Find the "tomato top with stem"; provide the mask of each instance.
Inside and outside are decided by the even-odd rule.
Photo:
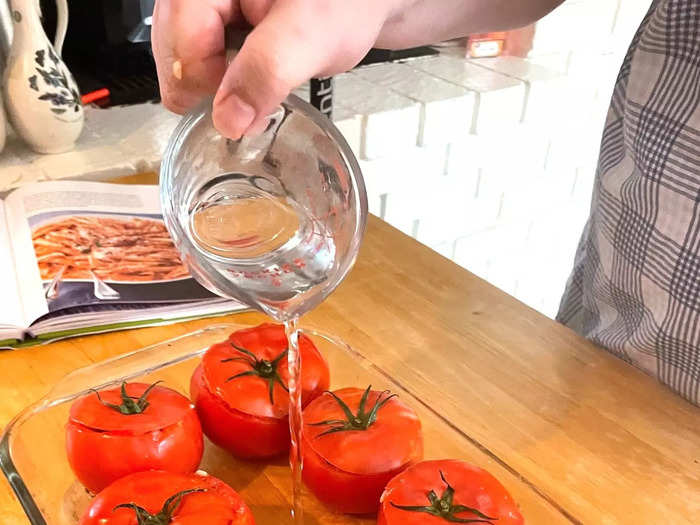
[[[102,391],[96,391],[77,400],[72,404],[69,417],[72,422],[97,431],[113,431],[137,434],[149,432],[167,427],[180,421],[188,411],[193,409],[189,399],[174,390],[155,383],[148,385],[144,383],[124,383],[120,387]]]
[[[146,509],[134,503],[123,503],[116,506],[113,510],[124,508],[128,508],[134,511],[139,525],[169,525],[173,520],[174,514],[178,509],[184,496],[188,494],[205,491],[205,489],[199,488],[193,488],[180,491],[172,495],[164,502],[163,506],[159,512],[154,514],[150,512]]]
[[[372,391],[371,386],[366,389],[346,388],[327,393],[310,403],[304,412],[304,434],[307,445],[316,453],[331,464],[344,471],[356,474],[373,474],[387,472],[397,469],[414,460],[422,454],[421,424],[415,412],[401,401],[397,396],[386,391]]]
[[[217,478],[208,475],[190,474],[177,474],[161,471],[147,471],[129,475],[119,479],[100,492],[93,500],[80,521],[80,525],[254,525],[252,514],[242,499],[233,489]]]
[[[381,515],[380,523],[408,525],[438,525],[442,523],[482,523],[492,525],[522,525],[524,521],[515,502],[498,480],[485,470],[459,460],[432,460],[417,463],[392,479],[388,484],[382,496]]]
[[[446,486],[440,498],[432,488],[426,495],[430,505],[398,505],[392,501],[389,502],[391,506],[400,510],[411,512],[421,512],[444,519],[445,521],[457,523],[488,523],[492,525],[497,518],[491,517],[474,508],[454,503],[454,489],[445,478],[444,473],[440,470],[440,478]],[[471,515],[474,517],[458,517],[457,514],[467,515]]]
[[[258,326],[237,331],[231,334],[227,341],[213,345],[205,354],[202,361],[204,380],[210,391],[218,395],[232,408],[251,415],[278,418],[287,416],[289,407],[288,380],[287,340],[284,326],[265,322]],[[329,369],[326,361],[308,336],[301,334],[299,338],[299,349],[303,365],[301,374],[302,404],[306,405],[310,400],[319,395],[329,386]]]

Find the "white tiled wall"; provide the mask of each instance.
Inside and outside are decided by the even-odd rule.
[[[465,60],[453,54],[364,68],[335,78],[334,119],[360,159],[369,194],[370,211],[421,242],[549,316],[554,316],[571,266],[578,239],[587,218],[601,131],[614,80],[632,34],[649,6],[650,0],[569,0],[539,23],[532,52],[527,60],[512,58]]]

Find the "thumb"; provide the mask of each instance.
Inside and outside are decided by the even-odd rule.
[[[227,68],[214,100],[213,119],[215,127],[224,135],[236,140],[246,133],[262,128],[267,118],[292,90],[310,78],[320,74],[333,74],[349,69],[361,59],[374,41],[379,25],[374,35],[366,35],[361,45],[347,46],[345,37],[350,29],[347,6],[323,10],[314,8],[317,2],[297,1],[275,2],[268,13],[247,37],[240,50]]]
[[[239,51],[228,66],[215,97],[213,108],[213,119],[215,127],[224,135],[230,138],[237,139],[261,121],[279,105],[293,89],[315,74],[318,69],[319,61],[326,58],[309,50],[303,33],[294,35],[289,27],[290,21],[286,20],[284,24],[277,22],[274,12],[270,12],[266,18],[249,34]]]

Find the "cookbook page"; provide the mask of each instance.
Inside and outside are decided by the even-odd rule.
[[[46,314],[77,306],[96,305],[109,309],[112,304],[182,302],[215,297],[192,279],[183,264],[162,220],[157,186],[120,185],[93,182],[61,181],[39,183],[15,190],[6,200],[11,241],[14,249],[21,296],[27,313],[32,321]]]
[[[0,340],[16,337],[17,333],[21,334],[28,324],[24,316],[17,284],[17,279],[9,237],[4,201],[0,200],[0,294],[2,298],[0,302]]]

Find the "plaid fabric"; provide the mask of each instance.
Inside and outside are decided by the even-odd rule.
[[[700,378],[700,0],[655,0],[635,37],[619,74],[603,134],[590,216],[575,258],[575,264],[557,318],[622,359],[647,371],[692,403],[699,404]]]

